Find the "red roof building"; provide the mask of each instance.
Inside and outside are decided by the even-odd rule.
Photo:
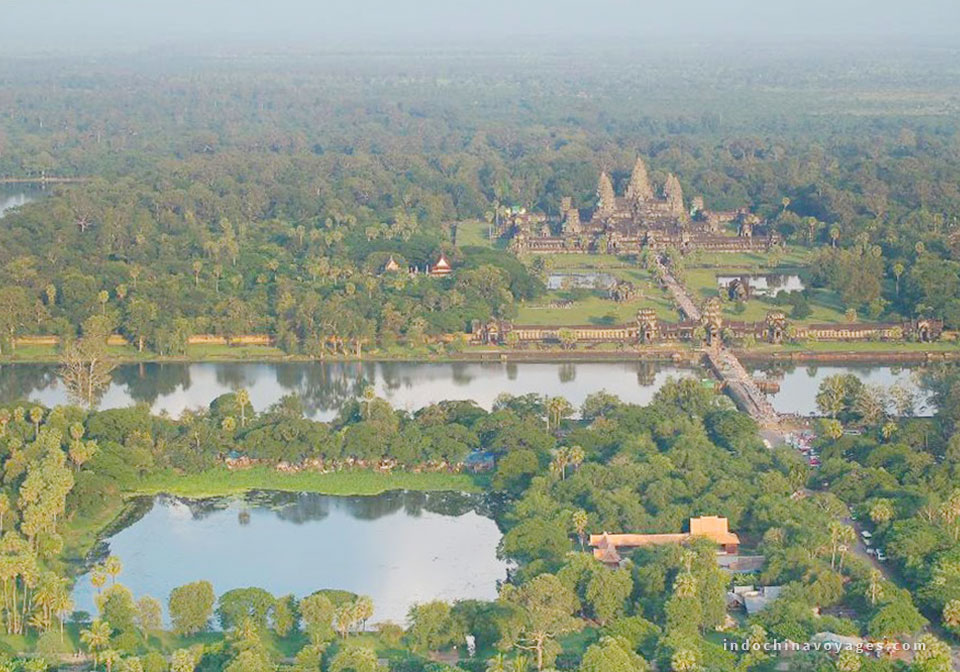
[[[441,254],[435,265],[429,270],[429,274],[434,277],[444,277],[448,275],[452,272],[452,267],[445,255]]]

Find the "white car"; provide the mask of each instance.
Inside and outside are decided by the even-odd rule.
[[[884,562],[887,558],[887,557],[883,551],[878,549],[876,552],[876,557],[879,562]]]

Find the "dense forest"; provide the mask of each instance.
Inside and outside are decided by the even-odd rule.
[[[175,670],[273,670],[279,643],[296,654],[290,669],[374,672],[385,654],[391,669],[433,672],[534,669],[640,672],[651,668],[679,670],[768,670],[785,659],[795,670],[895,670],[896,662],[851,654],[799,653],[789,660],[757,650],[737,653],[722,647],[716,629],[729,641],[806,641],[817,631],[896,639],[918,634],[928,646],[912,668],[918,672],[950,670],[949,652],[923,631],[930,621],[957,632],[955,501],[958,461],[953,413],[944,411],[935,420],[881,421],[883,431],[847,415],[844,421],[865,431],[854,436],[823,434],[824,468],[817,474],[790,448],[764,448],[753,420],[733,409],[729,400],[691,380],[668,382],[648,407],[628,405],[603,392],[586,399],[575,422],[571,405],[559,398],[502,396],[490,412],[468,402],[442,402],[409,415],[368,392],[329,423],[307,421],[293,396],[265,409],[252,409],[244,391],[221,396],[206,409],[175,420],[151,415],[146,407],[102,411],[17,405],[2,409],[3,566],[7,568],[1,607],[7,632],[36,638],[36,649],[48,657],[70,649],[73,636],[106,668],[163,670],[169,655]],[[205,576],[164,596],[135,596],[122,584],[122,559],[107,557],[94,569],[98,614],[72,613],[66,578],[78,567],[79,540],[92,521],[108,520],[149,477],[215,473],[228,457],[252,459],[266,465],[292,463],[352,472],[378,464],[394,470],[451,470],[476,448],[498,455],[492,474],[480,476],[504,533],[499,553],[517,564],[496,602],[429,602],[411,609],[407,624],[381,624],[374,639],[356,632],[371,610],[366,598],[324,589],[299,599],[252,587],[215,596]],[[728,622],[725,597],[729,580],[718,567],[711,543],[637,549],[623,568],[612,572],[584,551],[585,534],[597,529],[681,530],[689,516],[726,515],[747,548],[766,556],[757,583],[784,586],[780,600],[740,624]],[[906,589],[885,577],[852,551],[848,505],[884,539]],[[454,667],[430,661],[429,652],[447,649],[466,634],[475,635],[478,654]],[[173,633],[182,639],[207,630],[215,617],[226,635],[184,647],[156,635],[164,628],[161,599],[165,601]],[[943,373],[944,388],[956,387],[956,374]]]
[[[823,247],[812,281],[839,291],[846,308],[876,319],[932,315],[960,327],[960,140],[957,99],[960,74],[947,54],[932,48],[889,57],[852,48],[813,57],[807,52],[749,50],[659,53],[460,55],[341,55],[223,59],[181,56],[77,63],[39,59],[0,63],[0,175],[79,177],[87,182],[59,186],[0,221],[0,345],[6,353],[18,334],[57,334],[67,342],[81,333],[84,321],[96,314],[138,346],[160,354],[182,354],[189,334],[270,334],[290,353],[357,355],[369,347],[411,346],[469,328],[471,320],[513,316],[517,304],[544,292],[537,270],[506,253],[454,244],[455,222],[494,220],[503,207],[519,206],[555,214],[564,195],[590,208],[600,168],[609,169],[619,186],[638,153],[647,159],[655,184],[676,173],[688,198],[701,194],[712,209],[746,206],[769,221],[791,244]],[[379,274],[387,259],[424,269],[443,251],[459,271],[446,279]]]

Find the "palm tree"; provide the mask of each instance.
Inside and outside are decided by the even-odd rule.
[[[368,385],[363,389],[361,401],[364,407],[364,415],[365,419],[370,419],[370,409],[371,405],[377,398],[375,389],[372,385]]]
[[[334,615],[335,628],[342,638],[346,638],[352,626],[356,619],[355,612],[354,603],[343,602],[336,607]]]
[[[513,659],[511,667],[509,672],[525,672],[529,669],[529,665],[530,661],[527,657],[522,655],[518,655]]]
[[[895,262],[892,267],[892,271],[895,277],[896,295],[899,296],[900,286],[900,279],[905,270],[905,265],[901,262]]]
[[[487,661],[486,668],[486,672],[507,672],[507,665],[505,657],[503,653],[499,652],[491,659]]]
[[[119,652],[113,649],[106,649],[100,653],[100,659],[105,664],[106,672],[111,672],[112,666],[120,660],[120,656]]]
[[[956,629],[960,626],[960,599],[952,599],[945,604],[942,613],[942,620],[945,626]]]
[[[97,589],[97,593],[99,594],[107,579],[107,575],[103,566],[97,564],[93,569],[90,575],[90,583]]]
[[[677,575],[674,585],[674,595],[678,597],[694,597],[697,593],[697,584],[696,577],[690,571],[686,571]]]
[[[850,546],[856,539],[856,534],[853,528],[848,525],[841,525],[839,529],[839,534],[836,548],[840,555],[840,560],[837,569],[842,572],[843,565],[846,555],[849,550]]]
[[[547,422],[548,430],[551,426],[555,428],[559,427],[561,420],[572,412],[573,408],[565,398],[561,397],[551,397],[547,403],[548,415],[548,420]]]
[[[245,427],[246,417],[246,408],[250,403],[249,393],[245,388],[241,388],[236,393],[236,402],[241,418],[241,427]]]
[[[835,666],[838,672],[859,672],[862,667],[862,656],[854,651],[847,650],[839,653],[835,662]]]
[[[894,512],[891,502],[887,499],[878,499],[873,505],[870,510],[869,515],[874,524],[881,525],[889,521],[893,518]]]
[[[585,453],[582,447],[578,445],[575,445],[568,448],[568,459],[571,466],[576,470],[578,470],[580,465],[582,464],[585,458]]]
[[[572,513],[572,522],[575,530],[578,536],[581,550],[584,549],[586,537],[586,530],[588,523],[588,515],[586,511],[582,509],[580,509]]]
[[[883,582],[884,578],[882,572],[876,569],[872,569],[869,575],[867,590],[867,595],[870,599],[871,605],[876,605],[877,601],[882,597],[883,591]]]
[[[689,649],[679,649],[671,657],[670,665],[673,672],[693,672],[700,669],[695,652]]]
[[[561,480],[565,480],[565,469],[568,463],[568,453],[566,447],[560,447],[555,451],[553,459],[551,463],[551,470],[557,473],[561,476]]]
[[[77,422],[70,425],[69,429],[69,433],[73,441],[79,441],[83,437],[85,430],[83,424],[79,422]]]
[[[109,292],[105,290],[101,290],[98,294],[97,299],[101,307],[101,315],[105,314],[105,306],[109,300]]]
[[[61,644],[64,640],[64,624],[67,617],[74,609],[74,603],[64,583],[64,589],[57,597],[53,605],[53,609],[59,621],[59,625]]]
[[[122,562],[117,556],[111,555],[105,561],[103,566],[105,571],[111,578],[111,584],[115,585],[117,576],[122,572],[123,566]]]
[[[89,629],[81,631],[80,636],[81,642],[86,645],[93,657],[95,668],[99,663],[99,651],[109,645],[110,637],[112,633],[112,627],[106,622],[98,619],[92,622]]]
[[[356,600],[354,604],[355,614],[356,619],[360,621],[362,629],[366,629],[366,621],[373,616],[374,610],[374,604],[372,598],[365,595],[361,595]]]
[[[940,507],[939,514],[946,524],[952,535],[954,542],[960,541],[960,488],[953,491],[946,501]]]
[[[81,468],[84,463],[94,456],[99,449],[96,441],[80,441],[78,440],[73,442],[68,450],[68,455],[70,459],[74,464],[77,471]]]
[[[5,515],[11,511],[11,503],[8,496],[5,492],[0,492],[0,534],[4,533],[3,532],[3,519]]]
[[[43,410],[40,406],[36,406],[30,409],[29,416],[31,421],[34,426],[35,430],[35,439],[38,438],[39,432],[39,427],[41,422],[43,418]]]

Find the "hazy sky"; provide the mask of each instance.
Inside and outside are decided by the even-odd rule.
[[[188,43],[199,47],[258,42],[264,46],[373,49],[401,44],[416,46],[488,44],[535,36],[545,43],[641,42],[713,38],[724,40],[740,37],[771,43],[786,37],[871,38],[892,36],[946,38],[960,36],[960,0],[656,0],[375,0],[0,0],[0,51],[19,52],[149,48],[172,43]]]

